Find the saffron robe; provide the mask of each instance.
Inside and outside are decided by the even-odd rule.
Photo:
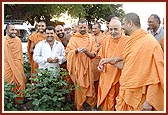
[[[35,71],[38,67],[38,65],[35,61],[34,63],[33,57],[33,53],[30,52],[30,46],[32,41],[35,45],[40,41],[44,40],[46,38],[45,34],[35,32],[29,36],[27,48],[29,59],[31,67],[31,77],[33,77],[32,74],[36,72]]]
[[[121,75],[119,80],[120,84],[119,96],[118,94],[117,99],[116,110],[119,111],[140,111],[142,110],[142,106],[145,100],[151,105],[153,106],[155,111],[156,110],[163,111],[164,109],[164,68],[163,51],[160,46],[160,45],[156,39],[146,31],[142,30],[143,29],[139,29],[137,30],[131,34],[130,38],[127,42],[125,47],[123,51],[122,57],[124,62],[124,64]]]
[[[164,37],[162,38],[161,39],[159,42],[164,52]]]
[[[96,104],[95,92],[94,87],[94,79],[93,75],[91,71],[91,58],[89,57],[84,53],[77,53],[76,55],[75,50],[78,48],[86,48],[91,52],[96,53],[97,49],[96,44],[93,37],[87,33],[83,35],[79,34],[81,33],[77,33],[73,36],[72,36],[66,48],[67,67],[69,74],[72,80],[77,87],[75,90],[75,105],[77,106],[77,110],[82,110],[83,108],[83,104],[85,101],[93,108]]]
[[[98,65],[100,61],[100,58],[97,54],[96,57],[92,59],[92,70],[94,77],[94,81],[98,81],[100,76],[100,74],[97,68]],[[106,36],[101,32],[100,33],[98,36],[93,35],[93,36],[95,39],[97,45],[98,53],[100,49],[104,39],[105,39]]]
[[[20,38],[17,37],[13,38],[12,38],[5,36],[4,41],[4,73],[5,81],[10,84],[14,83],[16,86],[16,88],[14,88],[15,92],[19,94],[21,94],[20,90],[25,90],[26,78],[24,71],[24,66],[23,55],[21,42]]]
[[[99,84],[98,91],[98,97],[97,106],[101,105],[102,106],[102,110],[106,111],[110,110],[114,110],[115,100],[116,97],[118,93],[119,88],[118,81],[119,83],[119,78],[121,74],[121,70],[117,68],[110,64],[104,64],[104,69],[100,74]],[[129,38],[127,36],[123,35],[122,34],[120,38],[111,38],[111,35],[107,35],[105,39],[100,50],[99,55],[102,58],[108,58],[117,57],[121,57],[122,52],[124,48],[127,39],[128,40]],[[111,89],[115,88],[114,89],[114,90]]]

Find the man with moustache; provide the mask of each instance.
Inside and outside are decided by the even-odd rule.
[[[15,86],[12,90],[17,93],[16,102],[17,102],[21,100],[23,101],[23,96],[21,92],[21,90],[25,90],[26,84],[26,77],[24,71],[24,65],[23,56],[21,40],[16,35],[17,31],[15,25],[13,24],[7,24],[6,29],[6,36],[4,38],[4,78],[6,82],[10,84],[14,84]]]
[[[78,33],[72,36],[66,48],[67,67],[69,74],[75,86],[77,86],[75,90],[75,103],[77,110],[81,111],[86,109],[83,106],[85,102],[89,104],[91,108],[91,110],[93,110],[96,104],[95,90],[94,87],[94,80],[93,75],[91,71],[91,59],[92,59],[96,56],[97,50],[96,44],[92,35],[88,34],[88,24],[87,20],[83,19],[82,19],[78,21]]]
[[[97,46],[97,53],[99,51],[102,45],[104,38],[105,40],[105,36],[101,31],[101,26],[99,22],[94,22],[92,26],[92,34],[95,39]],[[92,59],[92,70],[94,77],[94,82],[95,88],[96,96],[97,98],[97,93],[99,81],[100,73],[97,68],[98,65],[100,60],[100,56],[96,55],[96,57]]]
[[[65,48],[66,48],[67,45],[71,36],[70,34],[66,34],[62,25],[57,25],[55,28],[56,34],[57,36],[61,41]]]
[[[32,34],[27,38],[29,38],[28,41],[28,46],[27,47],[29,59],[30,60],[31,70],[31,77],[35,77],[33,76],[32,75],[32,74],[36,72],[35,70],[38,68],[38,65],[35,61],[34,63],[33,57],[34,49],[36,44],[41,41],[45,39],[46,36],[45,35],[46,24],[45,21],[41,20],[41,22],[40,20],[37,27],[38,31],[36,33]]]
[[[57,37],[58,40],[59,38],[59,40],[63,45],[65,50],[66,48],[71,36],[70,34],[65,33],[65,31],[62,25],[57,25],[55,28],[56,33]],[[64,78],[68,83],[71,87],[71,84],[73,84],[71,79],[69,75],[66,75]],[[68,95],[69,100],[72,102],[74,101],[73,97],[74,99],[74,92],[72,91],[70,95]],[[68,71],[67,68],[67,62],[66,61],[60,65],[60,67]]]
[[[46,39],[41,41],[35,45],[34,51],[33,58],[36,63],[38,63],[39,67],[40,68],[47,69],[51,69],[51,67],[56,68],[56,67],[60,67],[60,63],[61,64],[66,61],[65,56],[64,46],[63,46],[61,42],[55,40],[55,28],[52,26],[48,26],[45,31],[46,37],[45,37]]]
[[[148,18],[148,26],[150,27],[148,27],[150,31],[149,31],[156,39],[157,40],[160,42],[161,38],[162,39],[164,35],[164,30],[162,26],[161,25],[161,21],[158,15],[154,14],[150,14],[152,15]]]
[[[160,46],[160,45],[156,39],[150,34],[146,31],[142,29],[141,28],[140,19],[138,15],[134,13],[130,13],[126,14],[122,21],[122,28],[125,30],[126,34],[130,36],[130,37],[126,43],[121,57],[112,57],[110,61],[110,63],[114,65],[120,69],[122,69],[121,75],[119,80],[120,86],[119,93],[116,99],[116,105],[115,107],[117,111],[153,111],[151,110],[158,111],[163,111],[164,109],[164,92],[165,94],[164,87],[164,68],[163,51]],[[119,63],[121,64],[116,64]]]

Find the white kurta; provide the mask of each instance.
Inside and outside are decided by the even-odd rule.
[[[65,56],[65,52],[64,47],[61,42],[55,41],[53,45],[52,50],[51,48],[47,41],[46,40],[42,40],[44,41],[41,41],[36,45],[34,49],[33,59],[37,64],[38,62],[39,68],[44,68],[44,69],[48,68],[49,69],[51,67],[59,67],[60,65],[61,64],[66,61]],[[47,62],[47,58],[50,58],[50,56],[53,60],[56,56],[59,60],[58,63],[51,63]]]

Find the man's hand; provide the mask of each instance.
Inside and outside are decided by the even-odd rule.
[[[52,63],[53,63],[53,59],[50,57],[51,58],[47,58],[47,62]]]
[[[47,58],[47,62],[52,63],[58,63],[59,60],[56,56],[53,60],[50,56],[50,58]]]
[[[98,68],[98,71],[102,72],[103,70],[103,65],[99,64],[97,68]]]
[[[85,52],[83,53],[88,52],[88,49],[84,48],[77,48],[76,51],[76,53],[80,53]]]
[[[29,48],[31,54],[32,53],[33,53],[35,45],[35,44],[36,43],[32,42],[30,44],[30,50]]]
[[[82,52],[86,53],[89,52],[87,48],[82,48]]]
[[[98,68],[99,71],[103,71],[102,70],[104,64],[108,64],[108,63],[120,69],[124,68],[123,67],[123,60],[122,62],[123,59],[119,57],[114,57],[112,58],[104,58],[100,60]]]
[[[108,62],[113,65],[117,63],[118,62],[122,61],[124,60],[120,57],[112,57],[114,58],[110,58],[112,59]]]
[[[109,63],[110,59],[111,58],[104,58],[100,60],[99,65],[101,65]]]
[[[149,103],[145,101],[143,104],[142,109],[142,111],[152,111],[152,107],[153,108]]]
[[[30,48],[30,53],[33,53],[34,51],[34,49]]]
[[[109,62],[110,58],[104,58],[100,60],[98,67],[98,69],[100,72],[103,71],[103,70],[104,66],[103,68],[104,64],[107,64]]]
[[[56,56],[53,60],[53,63],[58,63],[59,60]]]

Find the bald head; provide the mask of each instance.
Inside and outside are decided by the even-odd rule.
[[[141,27],[140,20],[139,16],[135,13],[129,13],[125,15],[124,20],[128,22],[132,22],[135,26],[140,28]]]
[[[122,27],[124,30],[126,35],[131,35],[135,30],[136,32],[136,30],[141,28],[140,20],[139,16],[135,13],[130,13],[126,14],[122,21]]]
[[[114,38],[119,38],[121,35],[122,30],[121,32],[122,29],[120,28],[122,27],[121,23],[118,19],[114,19],[110,21],[109,26],[109,31],[113,39]]]
[[[63,38],[65,34],[64,29],[62,25],[57,25],[55,28],[56,34],[59,38]]]
[[[115,16],[116,17],[111,18],[110,22],[112,20],[119,20],[119,18]]]
[[[42,20],[43,21],[39,21],[38,26],[38,32],[43,33],[45,32],[46,26],[46,22]]]
[[[72,26],[72,30],[75,34],[78,30],[78,26],[77,23],[73,23]]]
[[[78,26],[77,23],[73,23],[72,26]]]
[[[121,22],[116,18],[117,19],[112,19],[109,24],[109,26],[112,26],[113,25],[121,27]]]
[[[64,29],[62,25],[57,25],[55,28],[55,30]]]

